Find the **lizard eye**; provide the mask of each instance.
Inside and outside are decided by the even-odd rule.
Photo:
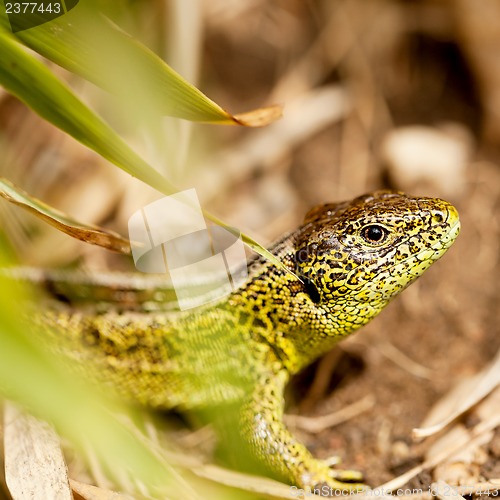
[[[388,235],[388,230],[384,227],[380,225],[375,224],[371,224],[366,226],[362,229],[361,234],[364,240],[368,243],[372,245],[380,245],[385,240]]]

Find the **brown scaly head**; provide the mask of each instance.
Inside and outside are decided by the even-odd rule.
[[[308,213],[295,241],[295,262],[297,273],[305,283],[308,294],[328,320],[320,328],[328,335],[344,335],[360,327],[381,311],[389,301],[417,278],[447,251],[458,235],[460,228],[458,213],[452,205],[439,199],[411,197],[399,192],[379,191],[342,203],[321,205]]]

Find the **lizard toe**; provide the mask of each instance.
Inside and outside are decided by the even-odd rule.
[[[351,483],[359,483],[363,481],[364,477],[362,473],[358,471],[354,470],[345,470],[331,469],[331,476],[335,479],[342,482]]]

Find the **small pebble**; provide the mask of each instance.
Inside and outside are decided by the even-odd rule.
[[[426,192],[431,196],[435,195],[452,198],[457,197],[461,194],[465,186],[466,176],[466,168],[471,156],[473,141],[471,133],[464,126],[457,124],[449,124],[440,129],[427,126],[413,126],[401,127],[390,132],[384,139],[381,152],[383,160],[387,167],[390,176],[396,188],[410,192]]]

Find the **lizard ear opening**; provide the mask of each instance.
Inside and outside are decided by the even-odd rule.
[[[321,301],[321,297],[319,292],[314,282],[307,278],[303,277],[301,277],[302,280],[304,284],[305,290],[306,292],[314,303],[317,304]]]

